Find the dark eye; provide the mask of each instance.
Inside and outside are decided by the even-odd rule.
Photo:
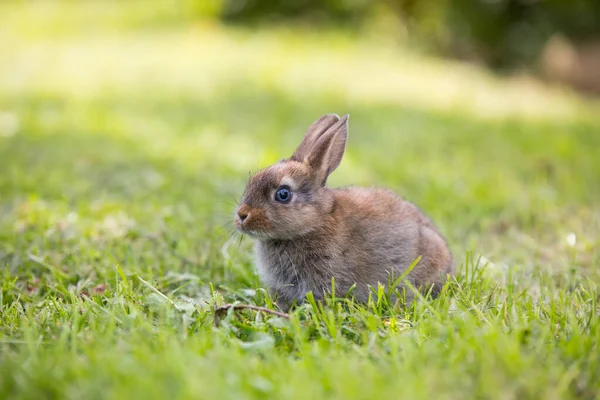
[[[290,201],[292,195],[291,191],[288,187],[284,186],[283,186],[279,188],[278,188],[275,195],[275,199],[277,202],[286,203]]]

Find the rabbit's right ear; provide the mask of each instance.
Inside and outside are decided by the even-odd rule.
[[[291,160],[302,162],[306,160],[312,148],[323,134],[332,126],[340,120],[339,116],[335,114],[326,114],[315,121],[308,129],[302,141],[295,151],[291,158]]]
[[[348,135],[348,123],[349,115],[345,115],[336,123],[327,130],[319,139],[311,149],[306,162],[313,170],[315,182],[324,186],[328,177],[340,164],[345,151]]]

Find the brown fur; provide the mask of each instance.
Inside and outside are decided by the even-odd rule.
[[[448,275],[453,273],[451,255],[446,242],[430,220],[421,213],[417,207],[384,188],[357,188],[329,189],[325,184],[328,175],[339,165],[345,148],[347,136],[347,116],[341,119],[330,113],[312,124],[303,141],[291,159],[282,161],[259,172],[251,178],[235,215],[235,223],[238,230],[257,239],[256,244],[257,265],[260,276],[278,297],[278,302],[285,310],[292,302],[302,300],[310,290],[318,299],[331,290],[331,280],[335,277],[336,293],[342,296],[355,284],[354,297],[361,302],[368,299],[369,287],[385,284],[401,276],[418,257],[423,257],[406,278],[416,287],[428,290],[432,285],[434,294],[439,291]],[[289,186],[292,192],[292,199],[288,204],[275,201],[275,192],[282,185]]]

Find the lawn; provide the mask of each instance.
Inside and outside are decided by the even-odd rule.
[[[95,3],[10,2],[0,5],[0,288],[0,399],[86,398],[295,399],[407,398],[412,399],[535,399],[597,398],[600,394],[599,308],[600,256],[600,104],[525,77],[499,78],[473,66],[423,57],[380,37],[325,30],[225,27],[210,22],[193,23],[174,13],[157,22],[154,14],[138,13],[140,1],[131,3]],[[250,172],[290,155],[310,122],[326,112],[351,115],[347,156],[330,180],[330,185],[383,185],[418,204],[448,238],[459,273],[437,300],[422,299],[409,308],[389,303],[386,291],[375,292],[368,306],[333,298],[326,307],[309,302],[285,318],[248,310],[214,315],[215,306],[236,302],[274,308],[254,271],[251,241],[231,232],[233,211]]]

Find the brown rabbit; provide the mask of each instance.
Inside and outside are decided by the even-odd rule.
[[[420,255],[420,260],[406,277],[414,287],[438,293],[448,275],[453,273],[452,257],[445,240],[432,223],[417,207],[385,189],[355,187],[331,189],[326,186],[327,177],[339,166],[346,147],[348,131],[348,116],[340,117],[333,113],[320,118],[310,126],[302,142],[291,157],[260,171],[251,178],[235,213],[235,226],[240,232],[256,239],[257,268],[261,278],[276,295],[278,305],[285,310],[295,301],[301,301],[309,291],[319,300],[330,291],[333,277],[337,295],[344,295],[355,284],[354,298],[359,301],[367,301],[371,287],[390,282],[401,276]],[[411,290],[406,290],[407,299],[412,297]]]

